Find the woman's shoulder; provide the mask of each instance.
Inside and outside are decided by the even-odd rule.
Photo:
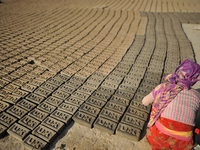
[[[190,88],[192,89],[188,90],[186,89],[182,90],[180,94],[186,94],[194,97],[200,100],[200,94],[197,90]]]

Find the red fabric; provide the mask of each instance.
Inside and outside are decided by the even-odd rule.
[[[153,150],[190,150],[193,146],[193,140],[189,141],[183,141],[169,136],[165,134],[158,130],[156,126],[154,125],[148,129],[146,137]],[[192,126],[175,121],[168,119],[159,117],[159,122],[165,126],[166,127],[172,130],[181,131],[189,131],[193,130],[193,126]]]
[[[195,131],[196,134],[200,134],[198,133],[200,132],[198,128],[196,128]]]

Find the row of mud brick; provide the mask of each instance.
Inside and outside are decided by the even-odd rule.
[[[193,50],[189,41],[182,30],[181,23],[190,22],[190,18],[192,14],[184,13],[143,13],[143,16],[148,18],[145,35],[139,35],[134,38],[139,23],[141,19],[136,12],[126,11],[119,11],[99,9],[69,9],[66,14],[54,20],[46,20],[42,26],[37,22],[33,25],[34,33],[28,25],[26,29],[21,25],[15,29],[19,32],[11,31],[3,27],[3,35],[1,39],[1,45],[3,49],[1,51],[0,78],[0,97],[1,95],[0,107],[1,111],[0,116],[1,137],[8,133],[20,140],[31,149],[46,149],[72,120],[85,126],[97,128],[110,134],[114,134],[124,136],[132,140],[139,140],[142,131],[148,118],[150,107],[143,106],[141,102],[142,98],[150,92],[157,85],[163,80],[163,76],[174,71],[175,67],[183,60],[187,58],[194,60]],[[44,30],[47,26],[56,28],[56,30]],[[27,41],[22,40],[25,36],[29,36]],[[195,17],[191,22],[200,21]],[[66,16],[68,16],[69,22],[65,22]],[[60,12],[64,14],[63,8]],[[52,15],[57,16],[58,12]],[[132,45],[127,49],[133,40]],[[195,16],[200,16],[196,12]],[[11,22],[10,27],[14,27]]]

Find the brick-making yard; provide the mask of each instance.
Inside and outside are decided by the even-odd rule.
[[[187,59],[197,62],[193,47],[184,30],[182,24],[200,24],[200,0],[195,0],[1,0],[0,7],[0,121],[0,149],[5,150],[31,149],[100,150],[127,150],[131,149],[140,150],[151,150],[144,137],[151,108],[142,105],[141,100],[146,95],[157,85],[162,82],[165,75],[173,72],[180,62]]]

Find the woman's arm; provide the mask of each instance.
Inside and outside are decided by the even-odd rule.
[[[142,103],[143,105],[147,106],[152,103],[154,102],[154,98],[152,92],[150,93],[146,96],[143,98]]]

